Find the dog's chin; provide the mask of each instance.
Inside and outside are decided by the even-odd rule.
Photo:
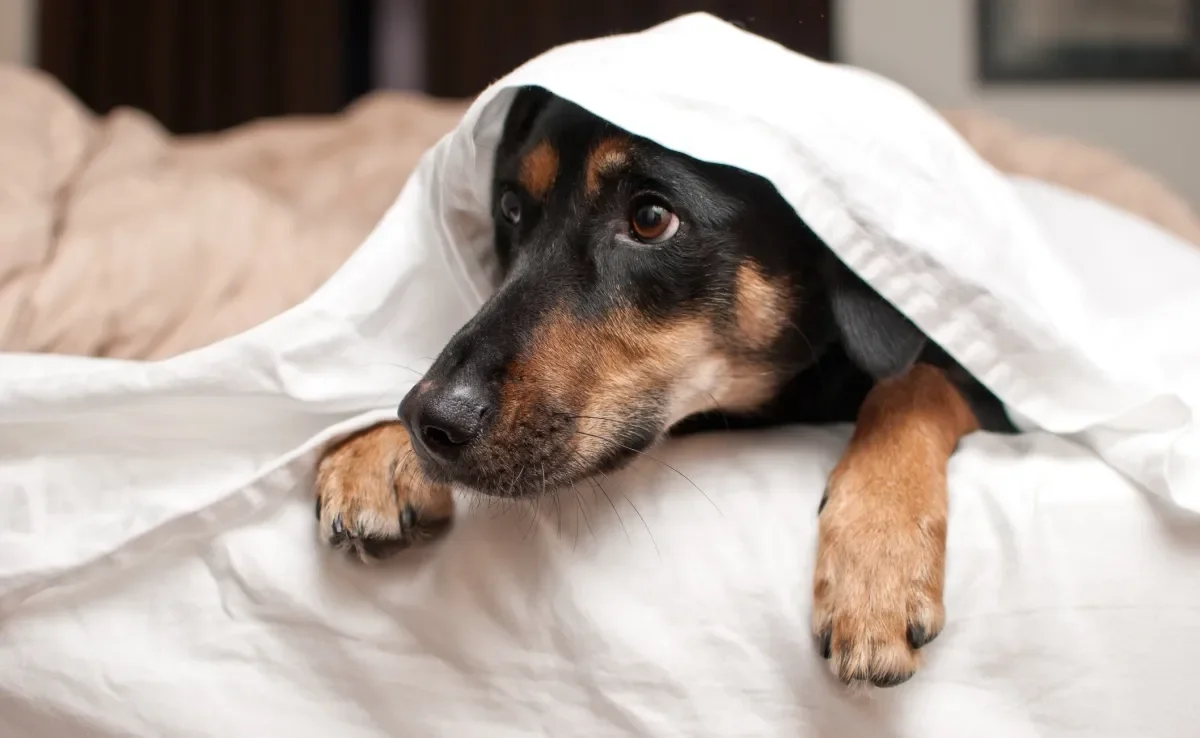
[[[595,476],[613,473],[631,464],[662,436],[661,431],[652,435],[628,433],[605,444],[600,452],[588,458],[580,454],[577,449],[570,447],[548,454],[531,455],[523,460],[518,456],[507,456],[502,468],[487,464],[463,464],[454,469],[425,458],[420,458],[420,465],[425,476],[433,482],[451,485],[466,493],[490,498],[507,499],[527,499],[570,487]]]
[[[636,457],[635,452],[624,452],[618,457],[606,455],[601,463],[590,463],[585,467],[580,461],[573,465],[568,464],[560,468],[553,465],[531,462],[521,467],[515,474],[466,476],[446,480],[465,493],[496,499],[530,499],[562,489],[567,489],[597,475],[610,473],[629,465]]]

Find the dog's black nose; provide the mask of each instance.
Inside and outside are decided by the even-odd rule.
[[[473,441],[480,435],[491,407],[486,390],[472,383],[456,382],[444,387],[431,388],[422,392],[415,388],[400,405],[399,415],[408,430],[414,446],[427,455],[443,461],[452,461]]]

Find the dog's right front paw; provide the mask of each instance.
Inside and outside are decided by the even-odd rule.
[[[319,462],[316,485],[316,512],[321,540],[335,548],[348,551],[367,563],[388,557],[413,545],[434,539],[449,529],[453,514],[453,499],[449,486],[428,482],[422,473],[412,450],[407,431],[396,421],[375,426],[350,437],[328,450]]]

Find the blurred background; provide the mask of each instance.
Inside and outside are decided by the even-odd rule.
[[[896,79],[940,107],[975,107],[993,112],[1029,128],[1073,137],[1110,148],[1161,176],[1196,203],[1200,195],[1200,0],[607,0],[581,3],[563,0],[13,0],[0,0],[0,61],[41,67],[59,78],[84,104],[101,113],[121,104],[146,110],[175,132],[212,131],[264,116],[333,112],[372,89],[409,89],[441,97],[467,97],[532,55],[563,42],[612,32],[637,30],[693,9],[712,12],[810,55],[860,65]]]

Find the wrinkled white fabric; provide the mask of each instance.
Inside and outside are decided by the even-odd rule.
[[[1097,203],[1038,184],[1005,179],[981,162],[934,113],[892,84],[859,71],[816,63],[701,14],[638,34],[563,47],[531,62],[484,93],[456,129],[426,156],[392,209],[346,265],[305,303],[249,332],[165,362],[146,363],[0,355],[0,736],[375,736],[638,735],[671,736],[1192,736],[1200,715],[1191,687],[1199,654],[1200,455],[1191,426],[1196,402],[1200,258],[1163,232]],[[1033,431],[1016,438],[974,434],[952,460],[947,631],[926,649],[927,667],[908,684],[867,699],[847,693],[825,670],[807,635],[816,501],[849,431],[841,427],[705,436],[667,445],[624,472],[512,510],[464,503],[459,523],[444,542],[393,564],[367,569],[328,555],[316,544],[309,485],[321,444],[385,415],[492,286],[487,199],[490,156],[513,85],[539,83],[636,133],[701,158],[733,164],[767,176],[833,250],[995,390]]]

